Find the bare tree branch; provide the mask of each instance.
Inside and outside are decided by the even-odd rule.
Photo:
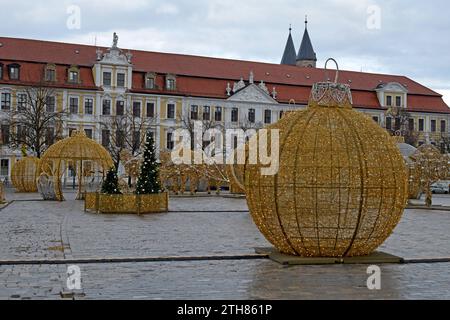
[[[43,85],[27,87],[24,90],[16,109],[12,106],[7,112],[8,116],[5,123],[10,128],[10,137],[9,145],[14,148],[20,148],[24,146],[35,154],[39,158],[55,140],[62,137],[62,124],[67,115],[67,112],[57,110],[56,99],[54,89]],[[54,132],[49,131],[52,127]]]
[[[109,139],[109,145],[106,147],[112,156],[116,170],[119,168],[123,155],[124,151],[129,151],[132,157],[138,157],[141,153],[141,147],[145,144],[146,138],[146,132],[154,125],[156,117],[152,118],[144,117],[136,117],[127,108],[127,112],[124,115],[104,117],[100,123],[102,130],[107,130],[110,132]]]

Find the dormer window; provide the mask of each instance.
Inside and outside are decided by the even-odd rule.
[[[152,73],[147,73],[145,76],[145,88],[148,89],[155,89],[156,87],[156,74]]]
[[[174,75],[167,75],[166,78],[166,90],[176,90],[176,76]]]
[[[69,81],[73,83],[77,83],[79,78],[79,73],[76,71],[70,71],[69,74]]]
[[[20,78],[20,65],[16,64],[12,64],[8,66],[9,78],[11,80],[19,80]]]
[[[391,107],[398,108],[407,108],[407,103],[408,91],[404,86],[397,82],[383,83],[380,80],[380,84],[376,88],[377,95],[380,105],[384,107],[391,108]]]
[[[69,69],[68,74],[68,80],[70,83],[74,83],[76,84],[80,83],[80,73],[78,67],[74,66],[73,66]]]
[[[388,95],[386,98],[386,105],[390,107],[391,105],[392,107],[392,96]]]
[[[52,64],[50,64],[46,66],[45,71],[45,81],[51,82],[55,82],[56,80],[56,66]]]

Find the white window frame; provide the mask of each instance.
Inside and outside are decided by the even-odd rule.
[[[176,120],[177,117],[176,112],[176,102],[168,101],[166,105],[166,119],[175,120]],[[173,105],[174,107],[174,116],[173,118],[169,117],[169,105]]]
[[[46,98],[50,98],[50,97],[54,99],[54,107],[53,111],[49,111],[48,109],[47,100],[46,103],[46,112],[53,113],[55,113],[57,109],[57,99],[56,95],[50,95]]]
[[[125,115],[127,111],[126,104],[126,100],[122,99],[121,97],[120,99],[116,99],[115,108],[115,112],[116,116],[118,115],[117,110],[118,104],[119,102],[123,102],[123,114],[118,116],[123,116]]]
[[[116,87],[119,88],[126,88],[127,86],[127,72],[124,70],[118,70],[116,73]],[[119,86],[119,74],[123,74],[124,78],[123,86]]]
[[[70,95],[68,99],[69,110],[69,114],[74,115],[78,115],[80,112],[80,100],[81,100],[79,96]],[[72,113],[72,111],[71,106],[72,108],[71,101],[73,99],[77,99],[77,111],[76,113]]]
[[[103,86],[110,87],[114,84],[112,82],[113,80],[113,75],[112,70],[107,69],[103,69],[105,70],[102,70],[102,82]],[[105,84],[105,73],[109,73],[110,75],[110,82],[109,84]]]
[[[112,101],[111,97],[104,97],[102,98],[101,111],[101,115],[106,116],[111,116],[112,114]],[[109,114],[104,114],[104,103],[105,101],[109,101]]]
[[[150,100],[146,100],[145,105],[145,117],[151,119],[152,119],[156,118],[156,113],[157,102],[155,101]],[[149,104],[153,104],[153,117],[149,117],[148,114],[148,106]]]
[[[142,118],[143,110],[142,105],[142,101],[135,100],[133,101],[132,102],[132,109],[131,111],[133,116],[136,117],[135,114],[134,113],[134,109],[135,103],[138,103],[139,105],[140,110],[139,112],[139,116],[137,116],[137,118]]]
[[[83,98],[83,114],[88,115],[94,115],[94,111],[95,101],[94,97],[90,96],[87,96]],[[86,114],[86,102],[87,100],[91,100],[92,102],[92,112],[88,114],[87,112]]]

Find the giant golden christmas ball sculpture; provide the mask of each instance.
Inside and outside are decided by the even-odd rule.
[[[39,169],[39,165],[40,159],[33,157],[25,157],[18,161],[13,165],[11,173],[11,180],[14,188],[20,193],[30,193],[37,192],[37,179],[40,173]]]
[[[408,177],[402,155],[389,134],[368,117],[352,109],[352,99],[349,85],[328,82],[314,84],[307,110],[287,117],[268,129],[280,129],[280,166],[278,174],[271,176],[262,176],[260,165],[247,165],[245,184],[248,204],[253,218],[259,229],[272,244],[283,253],[307,257],[344,257],[369,255],[389,237],[399,222],[407,202],[408,189],[407,189]]]

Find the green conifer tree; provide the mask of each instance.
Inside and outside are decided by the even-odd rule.
[[[105,180],[102,185],[101,192],[104,194],[116,195],[117,194],[122,194],[119,187],[119,183],[117,173],[115,169],[111,168],[108,172]]]
[[[140,174],[137,183],[136,190],[136,194],[140,195],[149,194],[157,194],[161,192],[161,187],[159,179],[159,165],[157,161],[153,139],[151,135],[148,135],[146,141],[144,153],[144,158],[143,162],[141,166]]]

